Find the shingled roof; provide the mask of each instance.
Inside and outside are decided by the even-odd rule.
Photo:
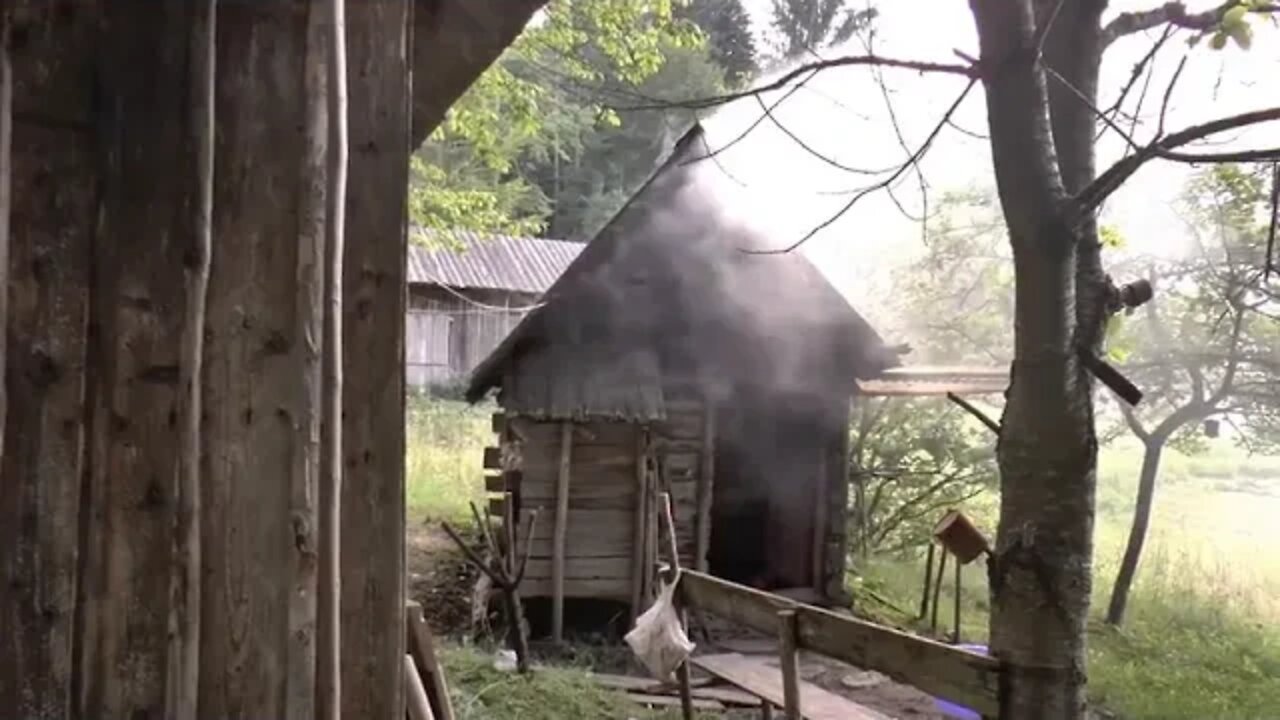
[[[452,242],[440,242],[428,230],[413,228],[407,258],[407,275],[409,284],[433,284],[462,289],[479,289],[541,294],[548,290],[584,248],[584,244],[560,240],[480,234],[462,230],[452,231]]]
[[[680,366],[719,380],[789,383],[812,392],[831,392],[834,384],[872,376],[899,362],[880,337],[806,258],[798,253],[765,255],[742,252],[767,240],[735,220],[699,189],[697,175],[705,146],[700,126],[694,126],[652,177],[587,246],[546,293],[543,300],[473,372],[466,397],[474,403],[494,387],[500,387],[503,406],[522,414],[561,420],[592,416],[636,420],[658,419],[665,415],[664,367]]]

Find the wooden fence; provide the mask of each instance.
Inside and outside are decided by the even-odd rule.
[[[877,671],[936,697],[967,706],[985,717],[998,717],[999,663],[992,658],[873,623],[803,604],[697,572],[685,570],[681,572],[678,584],[679,598],[686,608],[708,612],[760,632],[774,634],[778,632],[780,611],[794,611],[797,648],[818,653],[864,669]]]

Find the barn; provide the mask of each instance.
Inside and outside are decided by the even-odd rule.
[[[511,493],[519,517],[540,511],[522,595],[553,598],[560,609],[564,598],[610,598],[642,607],[653,589],[658,540],[655,508],[659,492],[671,493],[682,564],[764,589],[795,592],[811,600],[835,600],[843,594],[848,417],[857,382],[899,365],[897,354],[803,255],[743,252],[768,242],[726,213],[702,189],[702,129],[694,126],[645,185],[579,254],[536,307],[473,372],[467,398],[476,403],[495,389],[502,413],[499,445],[485,453],[489,490]]]
[[[406,261],[408,296],[405,327],[406,384],[411,388],[462,380],[500,343],[585,246],[581,243],[541,238],[486,235],[460,230],[451,231],[446,238],[419,228],[412,230]]]

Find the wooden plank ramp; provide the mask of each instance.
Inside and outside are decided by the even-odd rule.
[[[745,656],[735,652],[715,655],[695,656],[689,660],[695,666],[729,683],[778,706],[785,705],[781,670],[763,658]],[[808,720],[890,720],[887,716],[807,682],[800,681],[800,715]]]

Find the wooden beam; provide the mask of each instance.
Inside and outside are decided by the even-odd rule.
[[[558,643],[563,642],[564,608],[565,551],[565,539],[567,531],[573,436],[573,423],[563,421],[560,426],[560,458],[557,479],[556,506],[554,521],[552,579],[553,584],[552,633],[553,642]]]
[[[403,665],[407,688],[407,713],[411,720],[436,720],[429,703],[424,685],[421,678],[415,670],[413,658],[406,654]]]
[[[483,468],[486,470],[502,470],[502,463],[501,452],[500,448],[494,447],[485,447],[483,453]]]
[[[828,525],[829,503],[827,495],[829,464],[828,449],[824,446],[820,451],[817,475],[814,482],[812,551],[811,562],[812,585],[819,596],[826,596],[825,577],[825,560],[826,536]]]
[[[797,617],[798,646],[865,669],[877,671],[932,695],[965,705],[984,715],[998,716],[999,663],[994,659],[876,624],[798,603],[701,573],[685,570],[680,579],[680,598],[691,608],[699,608],[763,633],[775,633],[777,628],[777,610],[794,609]]]
[[[799,684],[799,662],[798,657],[796,611],[789,609],[777,611],[777,628],[779,644],[779,660],[783,683],[784,713],[785,720],[802,720]]]
[[[646,432],[642,429],[637,434],[636,442],[634,515],[632,557],[631,618],[632,624],[641,612],[645,589],[646,556],[645,549],[646,539],[648,480],[647,464],[648,448]]]
[[[506,479],[503,474],[490,473],[486,473],[484,477],[484,481],[486,492],[501,493],[507,492]]]
[[[695,569],[700,572],[708,572],[708,557],[711,534],[711,515],[713,499],[715,464],[715,442],[716,428],[714,399],[707,397],[704,406],[704,414],[702,432],[701,464],[697,487],[697,513],[695,521],[696,542],[695,559]]]
[[[454,720],[455,715],[446,678],[436,653],[431,631],[425,620],[423,608],[417,601],[410,601],[405,605],[406,619],[406,646],[424,686],[428,701],[437,720]]]
[[[501,412],[496,412],[491,415],[491,431],[496,434],[499,434],[503,432],[505,428],[505,414]]]

